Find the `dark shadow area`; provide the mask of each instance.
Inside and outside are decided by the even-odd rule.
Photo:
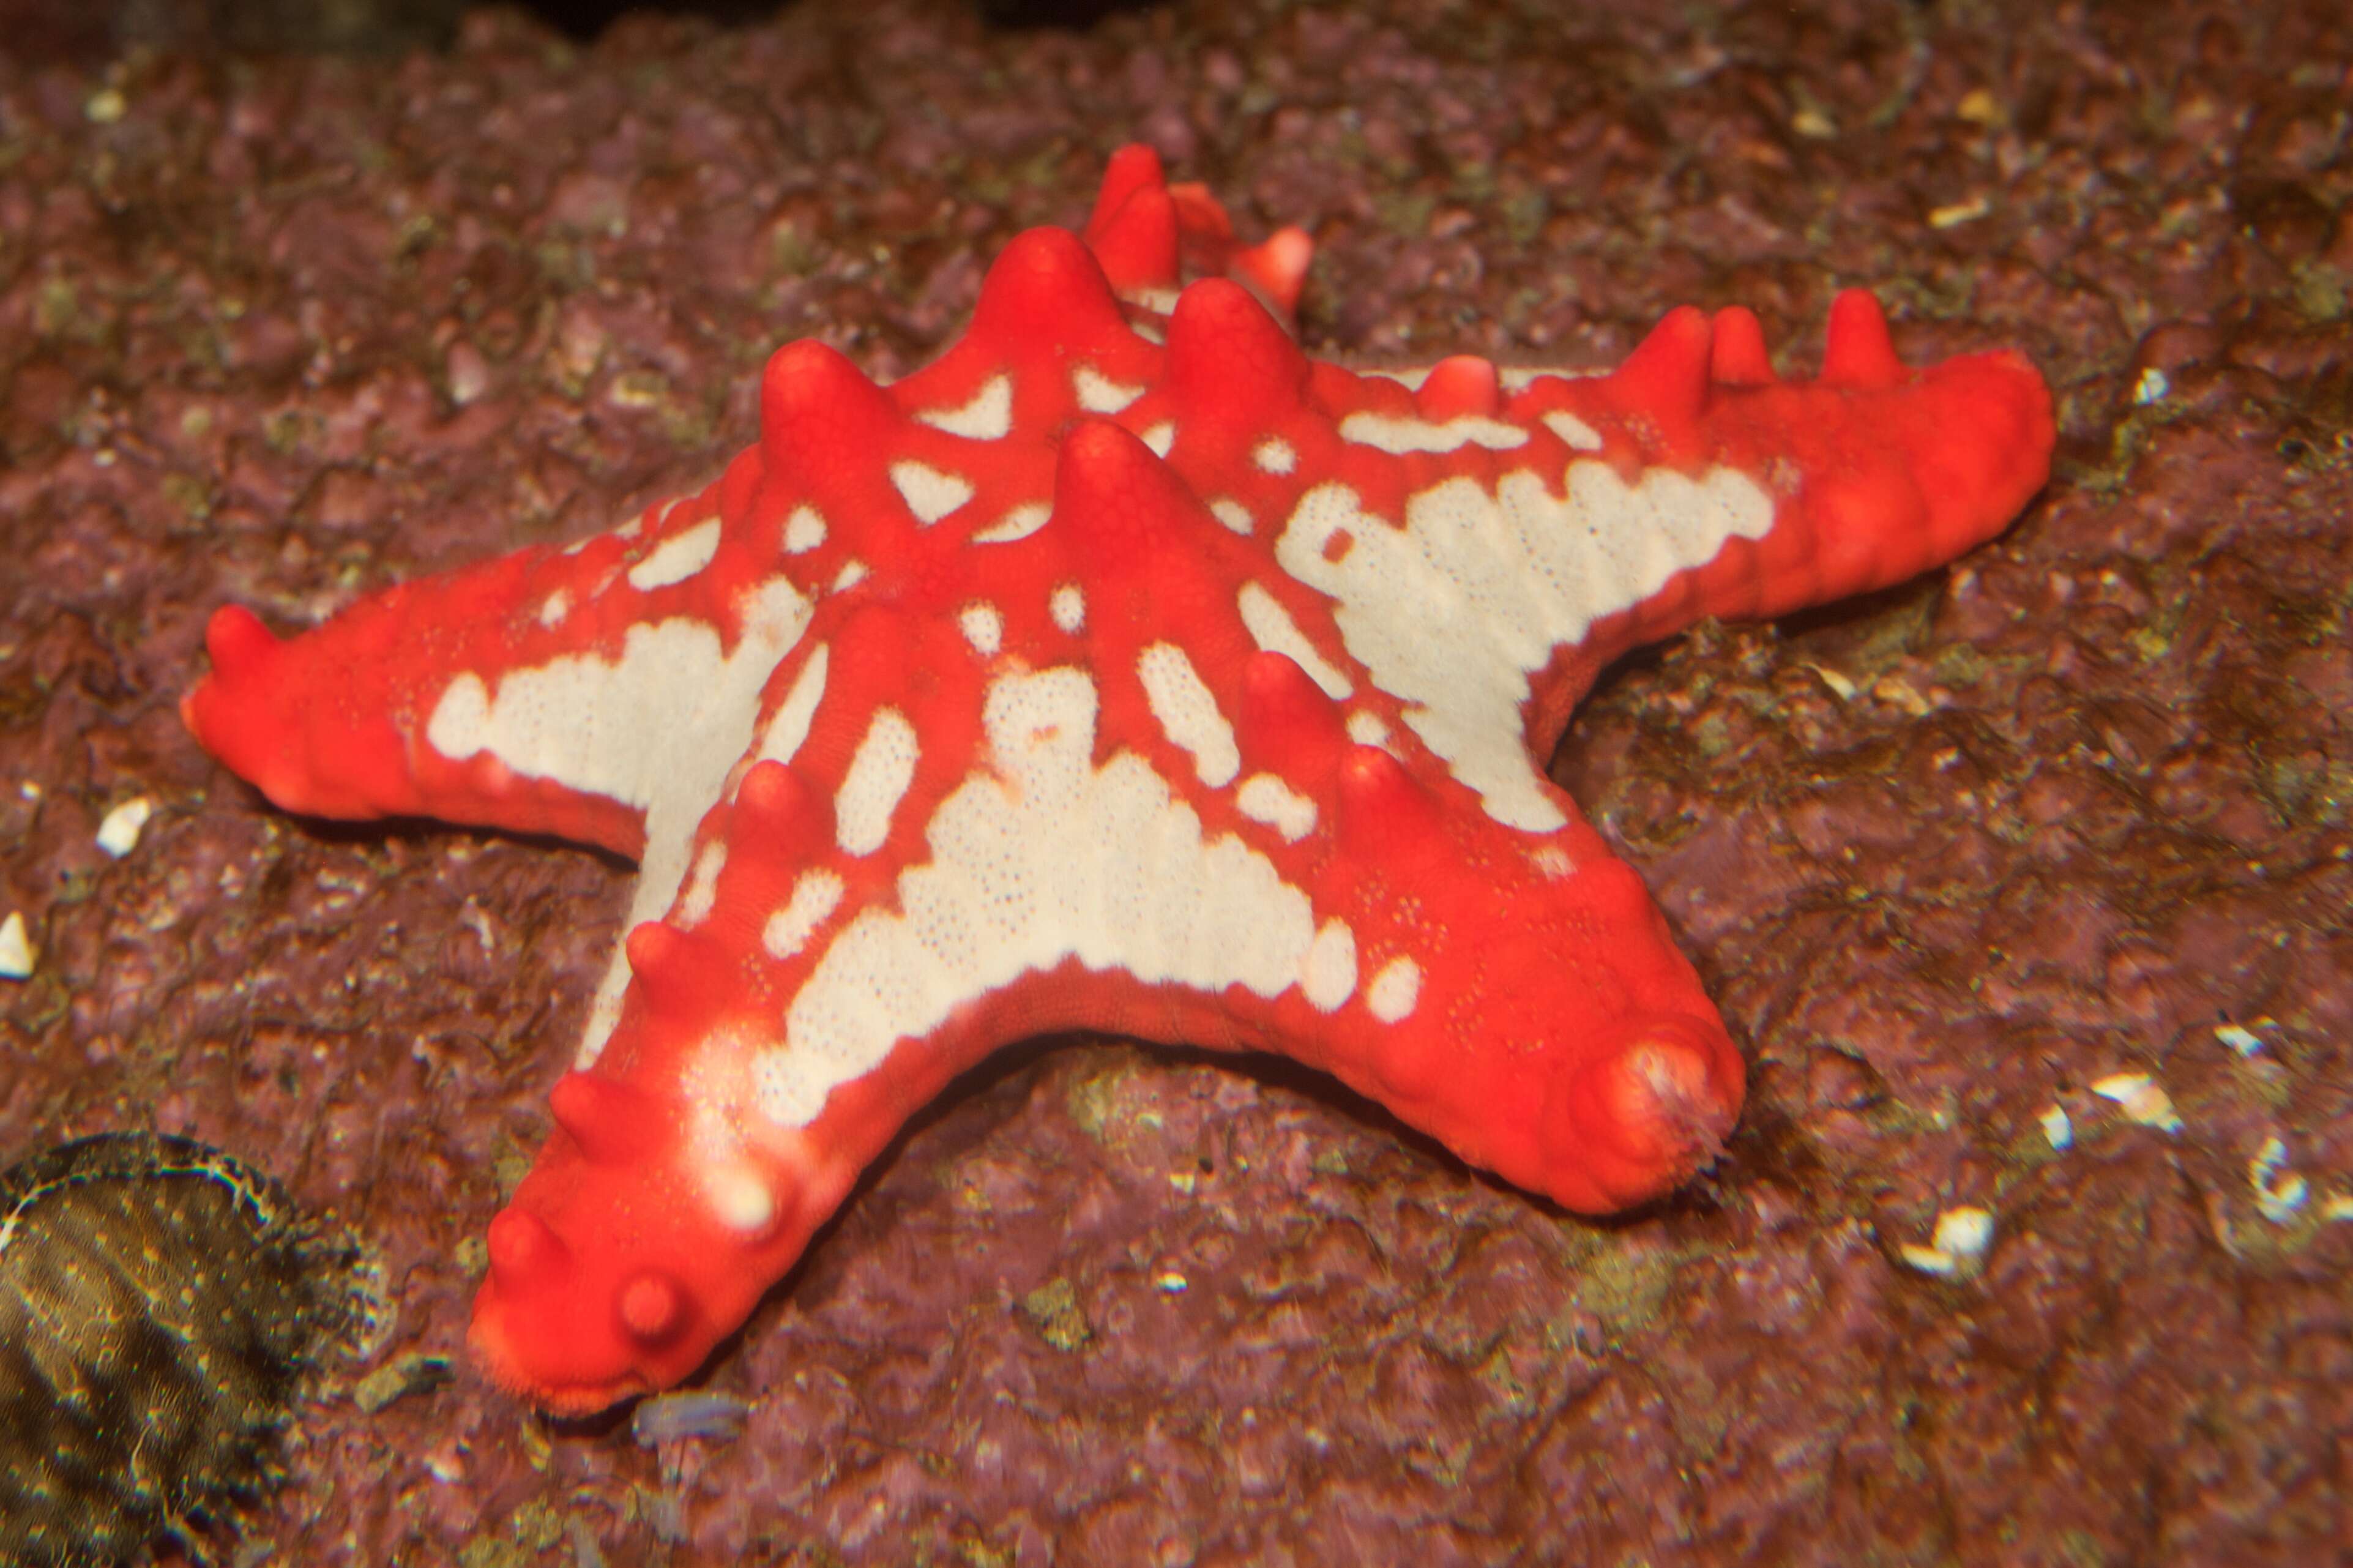
[[[256,812],[287,821],[304,838],[323,845],[352,849],[398,841],[421,845],[439,838],[470,836],[510,842],[537,850],[577,853],[600,863],[626,879],[634,879],[638,863],[634,859],[593,843],[546,833],[514,831],[493,826],[414,816],[346,820],[284,812],[250,783],[230,776],[235,786],[246,796]]]
[[[1083,29],[1114,15],[1137,14],[1155,8],[1162,0],[976,0],[976,9],[989,27],[1008,30],[1030,30],[1047,28]]]
[[[674,17],[694,17],[723,26],[746,26],[765,22],[788,6],[777,0],[520,0],[522,7],[566,37],[580,42],[592,42],[617,20],[632,14]]]
[[[766,20],[784,6],[776,0],[520,0],[526,9],[569,37],[585,42],[595,38],[615,21],[631,13],[698,17],[723,26],[750,25]],[[1158,0],[966,0],[989,27],[1008,30],[1087,27],[1112,15],[1146,10]]]
[[[392,55],[417,48],[441,49],[452,40],[470,0],[0,0],[0,48],[20,65],[98,67],[132,51],[201,55],[286,53]]]
[[[1933,614],[1952,576],[1950,567],[1939,567],[1880,589],[1797,610],[1772,619],[1784,640],[1793,640],[1813,632],[1856,627],[1869,627],[1888,618],[1907,617],[1913,637],[1925,636],[1925,620]]]
[[[395,55],[416,49],[446,50],[455,38],[464,14],[483,0],[0,0],[0,50],[23,66],[62,64],[93,69],[134,49],[177,53]],[[620,18],[631,14],[698,18],[723,28],[762,24],[790,6],[792,0],[505,0],[574,41],[591,43]],[[1148,10],[1160,0],[962,0],[992,29],[1014,31],[1086,28],[1112,16]]]

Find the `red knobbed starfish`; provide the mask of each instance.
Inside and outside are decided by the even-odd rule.
[[[1611,375],[1512,376],[1464,356],[1414,376],[1360,375],[1305,358],[1259,295],[1287,311],[1307,261],[1303,235],[1239,251],[1219,207],[1134,146],[1115,155],[1085,238],[1048,228],[1015,238],[988,273],[970,330],[927,369],[884,388],[815,341],[779,349],[763,374],[760,437],[709,490],[568,548],[537,547],[377,594],[288,643],[233,607],[209,625],[213,673],[184,703],[201,741],[285,809],[342,818],[417,814],[577,839],[641,858],[630,929],[552,1106],[556,1130],[491,1234],[471,1341],[499,1380],[554,1408],[583,1411],[681,1379],[745,1316],[912,1111],[1000,1043],[1066,1029],[1281,1053],[1334,1074],[1474,1163],[1580,1212],[1608,1212],[1667,1192],[1720,1148],[1743,1099],[1743,1063],[1642,886],[1538,768],[1601,666],[1703,616],[1767,616],[1897,582],[1990,537],[2044,482],[2054,431],[2042,378],[2009,352],[1905,369],[1869,294],[1838,298],[1818,380],[1778,380],[1752,313],[1678,309]],[[1187,248],[1255,287],[1215,276],[1174,291]]]

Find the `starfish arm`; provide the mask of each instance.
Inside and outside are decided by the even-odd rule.
[[[1610,660],[1706,617],[1768,615],[1888,585],[1938,565],[2000,531],[2046,480],[2054,438],[2048,389],[2031,365],[2007,352],[1964,356],[1915,372],[1897,362],[1875,301],[1852,291],[1835,307],[1822,376],[1808,382],[1774,379],[1753,315],[1674,311],[1618,371],[1592,376],[1537,374],[1514,393],[1492,364],[1462,355],[1401,380],[1309,362],[1243,291],[1216,279],[1187,288],[1169,321],[1165,371],[1151,395],[1118,417],[1132,429],[1172,429],[1167,458],[1232,531],[1267,543],[1289,584],[1323,602],[1295,617],[1320,652],[1362,665],[1371,687],[1403,703],[1403,718],[1510,824],[1544,831],[1561,820],[1528,760],[1549,756],[1576,702]]]
[[[1634,436],[1641,462],[1742,473],[1773,499],[1772,525],[1762,536],[1727,540],[1721,553],[1591,641],[1601,662],[1625,649],[1673,633],[1704,616],[1766,617],[1889,586],[1948,561],[2003,530],[2046,481],[2055,437],[2048,387],[2023,356],[2006,351],[1958,356],[1915,371],[1898,360],[1882,309],[1867,290],[1845,290],[1832,304],[1820,375],[1786,382],[1773,373],[1755,315],[1736,306],[1709,315],[1688,306],[1671,313],[1618,370],[1599,378],[1540,377],[1514,400],[1508,417],[1523,422],[1578,421]],[[1605,435],[1601,456],[1626,461]]]
[[[1228,213],[1203,185],[1192,181],[1168,185],[1157,153],[1144,144],[1129,144],[1113,154],[1082,238],[1121,298],[1164,312],[1184,275],[1229,277],[1247,287],[1283,323],[1292,324],[1314,249],[1312,239],[1297,227],[1286,227],[1256,246],[1240,246]]]
[[[963,1063],[1005,1038],[998,1009],[964,1009],[870,1069],[844,1072],[892,1017],[942,1005],[937,967],[873,957],[875,925],[923,897],[902,890],[899,870],[918,856],[923,825],[977,757],[979,668],[996,650],[976,619],[916,613],[881,596],[849,592],[821,602],[799,647],[774,671],[751,748],[736,764],[694,835],[693,870],[666,914],[634,926],[620,955],[615,1017],[553,1096],[557,1132],[491,1234],[492,1270],[476,1303],[472,1342],[499,1379],[556,1408],[591,1409],[684,1375],[788,1266],[890,1134]],[[890,971],[852,996],[817,979],[823,959],[862,953]]]
[[[721,521],[756,474],[756,463],[741,459],[729,477],[700,494],[652,508],[635,524],[566,549],[540,546],[368,596],[321,627],[282,641],[240,606],[217,610],[206,632],[213,672],[182,700],[185,722],[206,747],[283,809],[339,819],[417,815],[564,837],[636,855],[642,846],[647,810],[681,752],[721,747],[731,760],[744,743],[729,736],[767,672],[807,619],[807,603],[787,579],[776,578],[758,594],[740,592],[748,542]]]

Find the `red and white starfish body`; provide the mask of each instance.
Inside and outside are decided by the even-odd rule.
[[[1990,537],[2044,482],[2053,430],[2042,380],[2007,352],[1905,369],[1869,295],[1839,299],[1819,380],[1777,380],[1752,314],[1679,309],[1609,376],[1512,375],[1459,357],[1414,376],[1360,375],[1305,358],[1258,295],[1289,305],[1307,258],[1303,236],[1237,252],[1217,206],[1134,148],[1116,158],[1086,238],[1047,228],[1017,238],[989,272],[971,329],[933,366],[886,388],[813,341],[778,350],[764,372],[760,437],[712,487],[608,535],[389,588],[286,643],[234,607],[209,628],[214,671],[184,705],[203,743],[284,808],[333,817],[418,814],[588,841],[641,859],[630,930],[552,1106],[557,1130],[491,1234],[472,1342],[500,1380],[555,1408],[584,1410],[682,1378],[749,1312],[907,1117],[959,1071],[1014,1038],[1078,1029],[1285,1054],[1334,1074],[1475,1163],[1579,1212],[1607,1212],[1666,1192],[1720,1147],[1742,1103],[1742,1061],[1644,890],[1538,767],[1601,666],[1704,615],[1765,616],[1897,582]],[[1173,287],[1187,240],[1245,279]]]

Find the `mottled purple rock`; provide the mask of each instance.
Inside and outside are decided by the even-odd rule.
[[[1320,244],[1303,326],[1314,351],[1361,365],[1475,350],[1514,363],[1611,364],[1672,303],[1750,304],[1790,364],[1809,364],[1834,288],[1876,287],[1912,359],[2014,344],[2060,390],[2063,440],[2053,485],[2009,535],[1943,575],[1790,623],[1710,630],[1612,675],[1576,725],[1558,768],[1654,887],[1753,1064],[1750,1111],[1713,1180],[1658,1211],[1600,1225],[1545,1210],[1305,1075],[1091,1041],[1015,1054],[927,1114],[709,1373],[752,1407],[744,1434],[670,1478],[619,1420],[552,1429],[476,1380],[312,1409],[270,1530],[283,1561],[516,1563],[732,1563],[1778,1562],[2315,1563],[2345,1552],[2353,1433],[2353,178],[2343,121],[2353,61],[2337,5],[1908,7],[1826,0],[1738,7],[1186,5],[1071,34],[991,35],[955,6],[884,0],[735,32],[640,21],[579,49],[506,12],[476,13],[447,57],[228,60],[164,51],[79,67],[0,67],[0,907],[25,913],[38,968],[0,986],[0,1151],[102,1128],[159,1126],[231,1149],[358,1228],[386,1260],[397,1318],[382,1357],[458,1355],[485,1222],[528,1158],[623,906],[627,872],[582,851],[434,830],[329,830],[280,817],[205,759],[175,720],[206,612],[234,598],[287,626],[397,577],[597,527],[703,477],[752,432],[755,366],[777,342],[822,335],[879,376],[913,367],[961,321],[987,258],[1021,226],[1082,218],[1107,150],[1142,137],[1256,226],[1301,221]],[[1924,1270],[1943,1214],[1990,1214],[1988,1247]],[[95,847],[100,819],[134,795],[156,809],[132,854]]]

